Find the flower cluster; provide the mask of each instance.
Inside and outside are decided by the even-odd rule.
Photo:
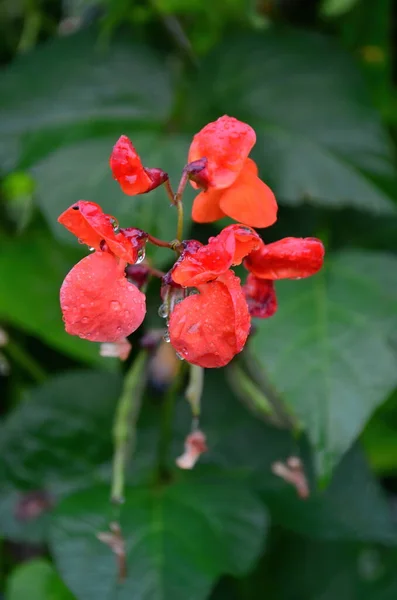
[[[277,204],[271,189],[259,179],[256,164],[248,156],[257,139],[251,126],[225,115],[205,127],[194,136],[177,194],[173,193],[166,173],[159,168],[145,168],[130,140],[124,135],[117,142],[109,159],[113,175],[125,193],[131,195],[146,193],[164,184],[181,217],[183,187],[189,179],[194,188],[201,190],[193,202],[192,219],[198,223],[211,222],[227,216],[239,222],[226,227],[206,244],[193,240],[162,241],[139,229],[119,227],[115,218],[104,213],[96,203],[81,200],[69,208],[59,217],[59,221],[94,252],[81,260],[66,276],[60,291],[61,306],[67,332],[95,342],[119,342],[136,330],[143,322],[146,311],[144,288],[150,274],[162,278],[160,315],[166,318],[167,328],[165,339],[171,342],[179,357],[195,365],[209,368],[225,366],[244,347],[251,329],[251,317],[268,318],[278,309],[273,281],[284,278],[297,279],[315,274],[323,265],[324,247],[316,238],[287,238],[266,245],[254,229],[272,225],[277,217]],[[142,262],[147,242],[169,248],[175,252],[178,258],[167,274],[160,273],[147,262]],[[243,264],[249,274],[243,287],[231,267]]]

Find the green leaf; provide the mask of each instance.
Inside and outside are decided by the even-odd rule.
[[[108,531],[113,512],[109,502],[107,489],[95,488],[68,498],[59,506],[53,518],[50,545],[62,577],[79,600],[128,600],[149,600],[163,598],[199,600],[206,598],[217,577],[224,572],[244,573],[252,567],[262,548],[267,522],[265,510],[257,498],[235,481],[216,478],[195,480],[194,475],[181,482],[164,488],[129,488],[120,518],[121,531],[126,543],[127,561],[127,579],[121,584],[117,584],[117,561],[110,548],[97,538],[97,534]]]
[[[259,163],[261,174],[274,189],[280,202],[296,205],[308,201],[332,208],[347,205],[381,213],[394,213],[396,209],[391,198],[382,190],[387,181],[396,181],[390,145],[378,116],[368,101],[368,95],[358,70],[350,58],[330,40],[319,35],[283,29],[245,37],[233,37],[217,48],[202,65],[202,74],[192,88],[191,111],[196,129],[225,113],[242,119],[254,127],[257,133],[257,143],[252,155]],[[207,89],[213,90],[209,98]]]
[[[373,476],[359,448],[355,446],[346,454],[335,472],[330,485],[323,492],[312,486],[310,497],[303,501],[298,497],[294,488],[280,480],[274,482],[272,487],[263,488],[263,495],[275,522],[292,531],[317,539],[327,540],[366,541],[377,542],[387,545],[397,546],[397,529],[393,520],[389,502]]]
[[[123,227],[132,226],[140,228],[159,238],[170,240],[175,239],[177,215],[175,207],[170,207],[170,202],[162,185],[151,193],[132,197],[122,193],[118,184],[113,180],[108,161],[113,146],[122,131],[115,131],[114,137],[109,137],[83,141],[61,148],[42,161],[32,170],[37,186],[37,200],[53,232],[59,239],[76,244],[76,239],[56,222],[58,215],[81,197],[99,203],[105,211],[117,217]],[[145,165],[149,167],[158,167],[168,172],[176,189],[186,159],[190,140],[179,136],[160,137],[156,134],[128,131],[130,136]],[[148,245],[149,254],[155,258],[157,264],[165,264],[172,259],[172,253],[163,248],[157,248]],[[186,224],[190,223],[190,213],[192,190],[188,185],[184,199]]]
[[[47,42],[26,56],[18,58],[4,73],[1,80],[0,119],[0,134],[5,145],[17,136],[22,140],[25,133],[64,127],[66,139],[70,128],[78,123],[109,122],[123,122],[128,121],[157,127],[169,114],[172,101],[170,78],[163,61],[151,48],[134,42],[123,36],[117,35],[111,45],[100,44],[93,32],[85,30],[73,35]],[[58,180],[57,191],[60,185]]]
[[[36,559],[16,567],[8,579],[6,588],[7,600],[25,600],[29,597],[30,600],[73,600],[74,596],[71,593],[65,586],[59,577],[54,568],[47,560],[41,559]]]
[[[339,459],[361,432],[370,416],[397,384],[396,355],[392,348],[391,341],[397,330],[397,259],[391,255],[354,252],[345,252],[327,260],[325,269],[316,276],[301,282],[281,282],[276,285],[280,303],[278,313],[271,319],[261,322],[250,346],[250,356],[260,367],[262,377],[298,417],[306,429],[314,448],[318,473],[323,477],[328,477]]]
[[[321,9],[320,7],[321,13],[324,17],[336,17],[340,16],[349,11],[358,3],[358,0],[322,0]]]
[[[397,545],[397,532],[393,523],[389,504],[379,484],[371,472],[359,448],[355,446],[344,456],[335,471],[330,485],[323,491],[317,490],[312,471],[312,458],[305,440],[296,441],[287,431],[274,428],[255,418],[241,405],[225,377],[225,370],[206,370],[200,424],[207,437],[208,452],[204,453],[195,469],[196,475],[213,464],[225,470],[237,470],[246,481],[248,486],[262,495],[274,521],[286,528],[317,539],[324,539],[377,542]],[[294,488],[272,473],[272,464],[277,461],[285,462],[291,456],[300,456],[309,481],[310,497],[305,500],[299,499]],[[177,416],[175,422],[173,456],[181,455],[184,437],[190,429],[191,417],[187,404],[184,399],[177,405]]]
[[[114,374],[91,371],[70,371],[28,391],[19,406],[3,421],[1,444],[2,465],[9,481],[29,489],[46,488],[49,492],[53,486],[56,491],[63,486],[68,487],[76,482],[85,484],[98,478],[101,470],[107,465],[112,455],[111,424],[115,405],[121,389],[121,378]]]
[[[23,236],[2,240],[2,250],[0,254],[0,279],[2,286],[0,297],[0,318],[33,334],[60,351],[73,357],[89,362],[106,362],[99,355],[98,345],[67,334],[64,329],[59,302],[59,291],[64,277],[81,256],[77,250],[73,252],[58,245],[45,229],[37,229],[25,232]]]

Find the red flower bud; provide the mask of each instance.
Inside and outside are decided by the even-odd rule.
[[[272,280],[260,279],[249,273],[245,284],[242,288],[246,299],[251,317],[262,318],[262,319],[271,317],[277,310],[277,299],[274,287],[274,284]]]
[[[160,169],[156,168],[147,168],[143,167],[141,160],[130,140],[127,136],[122,135],[116,143],[110,157],[110,167],[112,171],[114,179],[118,182],[123,192],[128,195],[134,195],[146,193],[154,189],[165,182],[168,178],[168,175]]]
[[[240,285],[240,281],[232,271],[228,271],[215,281],[197,286],[199,293],[188,297],[175,306],[169,321],[169,333],[171,343],[179,355],[191,363],[208,368],[223,367],[239,352],[243,349],[250,330],[250,318],[246,301]]]
[[[101,342],[116,342],[128,336],[139,327],[144,318],[146,310],[144,294],[126,279],[124,269],[113,255],[106,252],[99,251],[87,256],[74,266],[65,278],[60,291],[60,299],[66,331],[70,334],[92,341]]]
[[[324,254],[325,250],[321,241],[315,238],[297,238],[289,237],[267,245],[263,243],[245,259],[244,266],[257,277],[263,279],[271,279],[273,280],[286,278],[291,279],[298,279],[308,277],[319,271],[323,264]]]

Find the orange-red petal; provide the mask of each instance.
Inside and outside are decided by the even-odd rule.
[[[273,280],[259,279],[250,273],[248,276],[243,289],[251,317],[262,318],[269,318],[277,311],[277,299]]]
[[[190,363],[207,368],[213,368],[225,366],[239,352],[243,349],[250,330],[250,318],[246,301],[240,285],[240,280],[230,270],[215,281],[198,286],[199,294],[187,297],[175,307],[171,315],[169,325],[169,331],[171,343],[177,352]]]
[[[222,234],[225,235],[232,232],[235,240],[235,250],[232,262],[232,265],[237,265],[241,264],[242,260],[254,250],[260,247],[262,241],[259,235],[250,227],[240,224],[233,224],[223,229]]]
[[[274,280],[286,278],[291,279],[298,279],[308,277],[314,274],[320,270],[323,264],[325,250],[321,241],[315,238],[297,238],[289,237],[267,245],[263,244],[256,250],[251,253],[244,261],[244,266],[257,277],[263,279],[270,279]]]
[[[99,205],[93,202],[80,200],[70,207],[59,216],[58,221],[85,244],[97,250],[101,249],[101,243],[105,241],[109,249],[118,257],[132,264],[136,262],[140,248],[142,248],[147,238],[147,234],[140,230],[131,228],[120,231],[116,233],[113,226],[115,219],[109,215],[104,213]]]
[[[202,223],[207,223],[216,221],[226,216],[224,212],[220,209],[219,202],[222,195],[222,190],[217,190],[213,188],[209,188],[208,190],[200,193],[195,197],[192,208],[192,218],[195,222]]]
[[[225,115],[210,123],[194,136],[189,152],[188,163],[207,157],[206,177],[208,186],[220,189],[230,186],[236,179],[240,172],[247,157],[256,141],[255,131],[248,125],[232,117]],[[193,187],[198,188],[198,185],[192,182]]]
[[[225,273],[232,265],[236,247],[235,236],[232,230],[228,231],[224,230],[217,236],[211,237],[208,244],[200,247],[194,252],[185,252],[172,270],[171,275],[174,282],[185,287],[194,287],[200,284],[206,283]]]
[[[116,342],[128,336],[140,326],[144,318],[146,310],[145,295],[126,279],[124,269],[120,267],[116,258],[112,254],[105,252],[96,252],[87,256],[74,266],[65,278],[60,291],[60,302],[67,333],[96,342]]]
[[[271,189],[262,181],[258,178],[256,164],[250,159],[246,159],[244,167],[236,181],[228,188],[224,190],[218,200],[220,209],[228,216],[244,224],[254,227],[263,228],[274,224],[277,218],[277,203],[274,195]]]

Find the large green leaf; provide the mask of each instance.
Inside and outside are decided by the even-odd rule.
[[[261,35],[231,38],[210,55],[203,66],[196,85],[192,89],[192,101],[198,105],[192,113],[196,128],[226,113],[247,121],[256,129],[258,139],[253,156],[258,160],[262,175],[274,188],[281,203],[297,204],[307,201],[332,207],[350,205],[376,212],[396,212],[393,202],[382,189],[384,179],[395,181],[395,173],[388,141],[376,113],[370,106],[368,95],[357,68],[349,56],[328,39],[319,35],[289,30],[274,30]]]
[[[189,477],[183,482],[161,488],[128,488],[120,520],[121,530],[126,542],[127,562],[127,579],[121,584],[117,584],[117,564],[110,548],[96,538],[98,533],[108,531],[114,509],[109,505],[108,489],[96,488],[71,496],[62,502],[54,514],[50,543],[62,576],[78,600],[151,600],[163,598],[200,600],[206,598],[214,581],[223,572],[244,573],[252,567],[262,548],[267,524],[266,514],[263,506],[251,493],[234,480],[226,480],[219,475],[211,479]]]
[[[14,570],[8,579],[6,588],[7,600],[24,600],[28,597],[32,600],[73,600],[74,597],[60,579],[53,566],[47,560],[41,559],[36,559],[27,563],[23,563]]]
[[[330,485],[323,491],[317,490],[312,471],[312,460],[306,443],[299,443],[286,432],[267,425],[250,414],[240,403],[225,378],[224,370],[207,370],[205,376],[205,382],[202,405],[201,426],[207,437],[208,452],[202,455],[195,472],[214,464],[225,470],[237,469],[246,477],[247,485],[261,493],[274,521],[284,527],[317,539],[324,539],[378,542],[397,545],[397,535],[388,501],[356,445],[344,456],[335,471]],[[301,457],[310,485],[310,497],[305,500],[299,499],[294,488],[272,473],[272,464],[278,461],[284,462],[291,456]],[[182,401],[178,406],[175,422],[173,456],[178,456],[183,446],[183,438],[189,430],[191,418],[186,401]]]
[[[79,123],[130,121],[156,126],[168,116],[172,100],[170,77],[162,59],[149,48],[122,36],[116,36],[111,45],[100,43],[94,33],[86,30],[74,35],[50,41],[29,54],[18,59],[1,76],[0,121],[0,131],[4,144],[26,134],[45,129],[65,127],[65,137],[69,135],[68,128]],[[58,181],[57,190],[62,183]]]
[[[28,501],[30,491],[41,490],[52,504],[64,494],[93,482],[108,480],[112,453],[111,426],[116,403],[121,387],[121,378],[114,374],[91,371],[76,371],[61,375],[29,391],[18,406],[3,422],[1,431],[0,508],[0,534],[12,539],[36,541],[43,539],[48,520],[46,512],[38,512],[36,517],[19,518],[17,506]]]
[[[72,252],[56,243],[44,228],[35,228],[22,236],[2,240],[0,256],[0,279],[1,283],[0,300],[0,318],[37,336],[53,347],[74,357],[91,362],[105,361],[99,357],[98,345],[67,334],[64,329],[59,302],[59,291],[64,277],[81,256],[76,246],[76,252]]]
[[[277,285],[279,309],[275,317],[260,323],[250,346],[251,356],[260,366],[265,384],[275,388],[276,392],[297,415],[306,429],[315,450],[317,468],[320,476],[328,476],[335,465],[362,430],[375,408],[382,403],[397,384],[396,357],[391,342],[397,330],[397,259],[390,255],[353,252],[346,252],[327,260],[326,266],[320,274],[301,282],[282,282]]]
[[[55,235],[61,239],[76,243],[75,239],[62,227],[57,223],[57,218],[62,211],[81,198],[99,203],[105,211],[117,217],[123,226],[134,226],[145,230],[160,238],[170,240],[175,238],[177,217],[176,209],[172,207],[163,187],[159,188],[148,194],[131,197],[122,193],[117,183],[113,180],[108,161],[113,145],[121,133],[128,133],[141,156],[144,164],[150,167],[158,167],[168,172],[175,187],[178,182],[187,158],[189,139],[179,136],[161,137],[155,134],[138,132],[115,131],[114,137],[100,138],[81,142],[61,148],[48,156],[33,169],[33,174],[37,184],[37,200]],[[158,263],[163,264],[172,259],[172,253],[163,248],[158,249],[148,246],[148,250]],[[192,193],[189,185],[184,196],[186,225],[190,220],[190,201]]]

